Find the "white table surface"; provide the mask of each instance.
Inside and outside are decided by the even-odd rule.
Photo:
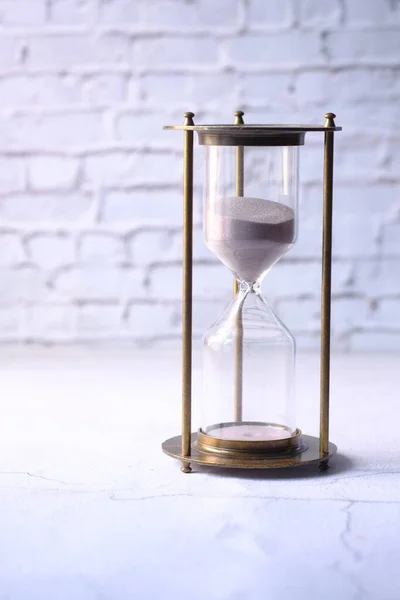
[[[0,600],[181,600],[309,599],[314,600],[400,600],[400,361],[397,355],[333,356],[331,437],[341,451],[326,475],[314,469],[267,473],[195,472],[189,475],[181,474],[178,463],[161,453],[160,444],[166,438],[180,433],[179,356],[173,347],[156,350],[112,349],[1,349],[0,358]],[[315,434],[318,424],[318,356],[299,356],[298,385],[300,406],[298,424],[306,433]]]

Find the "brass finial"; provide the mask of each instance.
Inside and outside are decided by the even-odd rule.
[[[240,110],[236,111],[235,111],[234,115],[235,115],[234,125],[244,125],[243,117],[244,113],[244,112]]]
[[[194,126],[193,117],[196,115],[192,112],[185,112],[184,115],[185,120],[184,125],[185,126]]]
[[[329,112],[325,114],[325,118],[326,120],[324,124],[324,127],[335,127],[335,123],[334,120],[336,117],[335,113]]]

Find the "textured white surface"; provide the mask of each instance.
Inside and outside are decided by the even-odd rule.
[[[248,123],[300,120],[322,122],[325,111],[333,110],[344,129],[337,137],[334,239],[334,342],[336,349],[400,349],[399,278],[392,275],[399,271],[400,144],[397,126],[400,120],[400,6],[397,0],[189,0],[0,0],[0,342],[43,340],[61,342],[125,338],[140,342],[179,336],[181,190],[181,134],[161,131],[166,122],[182,123],[183,111],[194,110],[197,122],[232,122],[235,109],[243,108]],[[299,242],[264,285],[278,312],[284,314],[301,347],[318,347],[321,222],[322,135],[309,135],[301,154],[301,216]],[[209,303],[204,290],[210,280],[224,281],[224,270],[200,244],[201,195],[197,193],[195,249],[199,321],[210,323],[231,291],[231,283],[213,289],[214,305]],[[199,160],[196,176],[199,187],[202,170]]]
[[[325,475],[314,470],[272,474],[195,472],[187,476],[180,472],[178,463],[160,453],[161,440],[179,432],[179,356],[173,347],[155,352],[126,350],[104,351],[51,350],[1,351],[0,449],[0,600],[112,600],[169,598],[183,599],[238,600],[308,598],[335,600],[397,600],[400,596],[399,562],[400,492],[400,439],[398,433],[398,355],[334,357],[332,372],[332,440],[338,443],[340,454]],[[300,402],[298,425],[312,434],[317,429],[318,359],[314,355],[300,357],[298,373]],[[198,373],[196,369],[194,388],[198,390]]]

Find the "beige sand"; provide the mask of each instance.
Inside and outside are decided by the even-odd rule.
[[[282,203],[263,199],[248,197],[227,197],[220,200],[206,233],[206,245],[238,278],[249,283],[254,283],[283,256],[294,242],[295,229],[294,210]]]

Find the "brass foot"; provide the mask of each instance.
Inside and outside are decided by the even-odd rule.
[[[184,463],[181,468],[181,472],[186,473],[191,473],[192,471],[192,467],[191,469],[190,463]]]
[[[328,460],[324,460],[326,461],[321,461],[319,465],[319,469],[321,472],[325,471],[329,469],[329,465]]]

